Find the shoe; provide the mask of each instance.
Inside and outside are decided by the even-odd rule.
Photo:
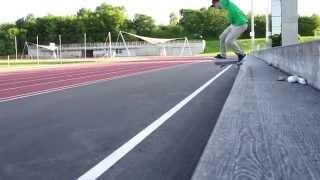
[[[246,56],[246,54],[237,54],[238,58],[238,61],[240,62],[244,61],[243,60]]]
[[[214,57],[216,59],[226,59],[226,57],[221,55],[222,54],[219,54]]]

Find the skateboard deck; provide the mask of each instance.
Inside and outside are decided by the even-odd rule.
[[[217,59],[213,62],[217,65],[227,65],[232,64],[236,64],[239,62],[235,59]]]
[[[235,64],[239,66],[241,66],[243,63],[243,61],[239,62],[238,60],[234,59],[216,59],[215,58],[214,63],[222,68],[229,65]]]

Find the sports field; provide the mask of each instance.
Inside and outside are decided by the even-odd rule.
[[[73,59],[53,60],[39,60],[39,62],[36,60],[20,60],[20,59],[16,61],[12,56],[9,62],[5,57],[0,58],[0,71],[7,70],[13,70],[19,68],[19,69],[24,68],[28,68],[39,67],[39,65],[46,67],[47,66],[51,66],[74,64],[92,63],[97,62],[111,62],[115,60],[117,61],[119,60],[123,60],[146,59],[144,58],[120,58],[112,59],[108,58],[90,59],[85,60],[83,59]],[[205,42],[207,42],[205,51],[203,55],[206,56],[213,56],[218,53],[219,53],[219,40],[208,40]],[[251,39],[242,39],[238,41],[240,45],[246,52],[250,52],[251,48]],[[266,47],[266,43],[264,38],[259,38],[257,39],[256,40],[256,44],[259,49]],[[300,37],[300,41],[301,43],[315,40],[318,39],[313,36],[303,36],[305,37]],[[230,53],[228,54],[232,55],[234,54]]]

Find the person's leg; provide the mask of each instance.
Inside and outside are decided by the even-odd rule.
[[[227,36],[225,40],[226,46],[231,48],[238,56],[241,55],[239,56],[245,55],[244,51],[241,49],[237,42],[237,39],[247,30],[248,26],[249,25],[245,25],[241,26],[232,26],[230,31]]]
[[[227,27],[219,37],[220,43],[220,55],[224,57],[226,57],[227,53],[226,42],[225,44],[226,40],[226,39],[228,35],[231,31],[232,25],[231,25]]]

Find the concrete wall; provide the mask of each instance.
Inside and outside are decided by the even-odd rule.
[[[273,48],[260,51],[254,53],[253,55],[261,59],[262,59],[276,67],[290,74],[298,75],[306,79],[310,85],[320,90],[320,41],[315,41],[313,42],[307,43],[282,47]]]

